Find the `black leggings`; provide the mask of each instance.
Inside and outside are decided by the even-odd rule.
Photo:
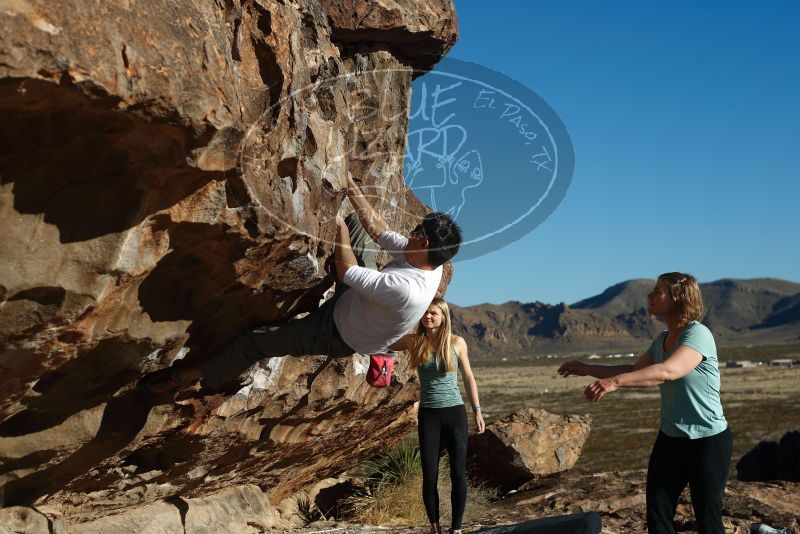
[[[696,439],[670,437],[660,431],[653,448],[648,467],[646,492],[648,533],[653,534],[672,534],[676,532],[673,525],[673,518],[680,495],[687,484],[690,488],[691,498],[699,534],[725,534],[722,519],[722,506],[732,449],[732,435],[729,428],[720,433],[709,437]]]
[[[466,502],[466,479],[465,472],[467,441],[467,416],[464,404],[456,406],[444,408],[430,408],[420,407],[418,414],[418,428],[423,474],[423,500],[429,521],[439,524],[438,470],[442,444],[447,451],[450,465],[452,520],[451,529],[460,529]]]

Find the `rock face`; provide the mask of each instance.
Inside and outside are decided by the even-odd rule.
[[[591,429],[591,415],[560,416],[543,410],[530,408],[489,424],[484,433],[470,436],[468,445],[469,463],[474,470],[470,471],[486,482],[502,491],[512,490],[536,477],[564,472],[574,466]]]
[[[66,534],[67,530],[63,522],[57,519],[55,521],[38,511],[34,509],[26,507],[9,507],[0,509],[0,532],[4,534],[9,533],[42,534]]]
[[[70,531],[85,534],[101,534],[111,532],[118,534],[131,534],[149,532],[157,532],[165,534],[182,534],[189,532],[200,534],[212,534],[220,532],[234,532],[246,534],[257,534],[275,525],[280,515],[270,504],[263,492],[257,486],[247,485],[224,490],[210,497],[187,499],[176,497],[165,502],[153,503],[143,508],[135,509],[111,516],[104,517],[75,526]]]
[[[362,381],[366,362],[358,356],[333,361],[323,356],[272,360],[254,368],[237,389],[212,396],[191,390],[169,399],[152,399],[131,388],[141,374],[170,365],[177,358],[199,361],[245,328],[313,309],[333,282],[324,265],[333,252],[334,216],[348,210],[342,178],[351,171],[395,229],[409,231],[426,209],[403,184],[402,168],[411,80],[448,50],[458,34],[450,0],[360,2],[329,0],[219,0],[211,3],[182,0],[2,0],[0,4],[0,186],[0,480],[6,505],[32,505],[75,523],[165,499],[197,499],[234,486],[257,485],[274,504],[311,483],[336,473],[401,437],[412,427],[416,384],[402,364],[393,387],[374,391]]]

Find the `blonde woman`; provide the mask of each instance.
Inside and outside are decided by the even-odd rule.
[[[417,326],[415,333],[409,334],[390,347],[395,350],[408,350],[410,354],[409,365],[417,369],[420,381],[420,404],[418,416],[418,430],[423,472],[423,500],[431,528],[431,534],[441,533],[439,521],[438,468],[442,444],[447,451],[450,464],[452,521],[450,533],[459,534],[466,501],[466,479],[465,472],[467,440],[467,414],[458,388],[457,373],[460,369],[472,407],[478,433],[483,433],[485,426],[479,402],[477,385],[468,359],[467,346],[463,338],[452,335],[449,308],[445,300],[437,297],[432,302]]]
[[[699,534],[725,534],[722,519],[722,506],[732,449],[732,436],[720,403],[720,377],[715,341],[709,329],[698,322],[703,312],[702,298],[697,280],[689,274],[673,272],[660,275],[648,299],[648,311],[665,322],[667,329],[655,338],[646,352],[632,365],[605,366],[585,364],[575,361],[564,364],[558,371],[563,376],[592,376],[599,379],[586,388],[584,394],[588,400],[597,401],[620,387],[661,387],[661,427],[649,460],[646,491],[647,525],[649,534],[674,533],[673,519],[680,494],[689,485]]]

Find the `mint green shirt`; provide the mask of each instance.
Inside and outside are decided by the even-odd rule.
[[[716,347],[712,333],[707,327],[696,321],[692,321],[684,329],[670,352],[665,352],[663,346],[668,331],[663,332],[656,337],[645,354],[649,355],[655,363],[660,363],[667,359],[678,346],[685,345],[702,354],[702,360],[690,373],[679,379],[660,384],[661,402],[661,430],[670,437],[686,437],[694,439],[715,435],[725,430],[728,425],[723,413],[720,397],[720,377]]]
[[[436,359],[432,353],[429,359],[418,367],[418,371],[420,382],[420,406],[428,408],[443,408],[462,405],[463,401],[458,386],[458,358],[454,348],[453,355],[455,362],[455,370],[450,372],[439,370],[436,365]]]

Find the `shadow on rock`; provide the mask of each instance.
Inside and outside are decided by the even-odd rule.
[[[132,114],[113,110],[115,98],[90,99],[74,89],[45,81],[28,79],[23,82],[24,90],[20,90],[20,79],[0,84],[0,122],[3,126],[0,136],[0,176],[3,184],[13,183],[14,209],[20,214],[43,214],[45,222],[58,226],[61,243],[79,242],[123,231],[137,225],[147,216],[168,207],[189,196],[221,174],[203,171],[187,166],[186,158],[190,142],[189,135],[178,127],[148,122]]]
[[[56,492],[128,445],[144,426],[151,409],[157,404],[157,400],[135,390],[122,396],[113,398],[105,408],[99,430],[93,439],[85,444],[63,461],[55,465],[8,483],[5,487],[4,506],[31,505],[40,496]]]
[[[5,437],[21,436],[41,431],[59,424],[74,414],[97,406],[107,401],[110,396],[139,376],[138,366],[142,358],[155,348],[148,343],[136,343],[128,339],[114,338],[99,342],[97,346],[80,356],[41,376],[33,388],[40,396],[26,398],[27,408],[4,421],[0,425],[0,436]]]

